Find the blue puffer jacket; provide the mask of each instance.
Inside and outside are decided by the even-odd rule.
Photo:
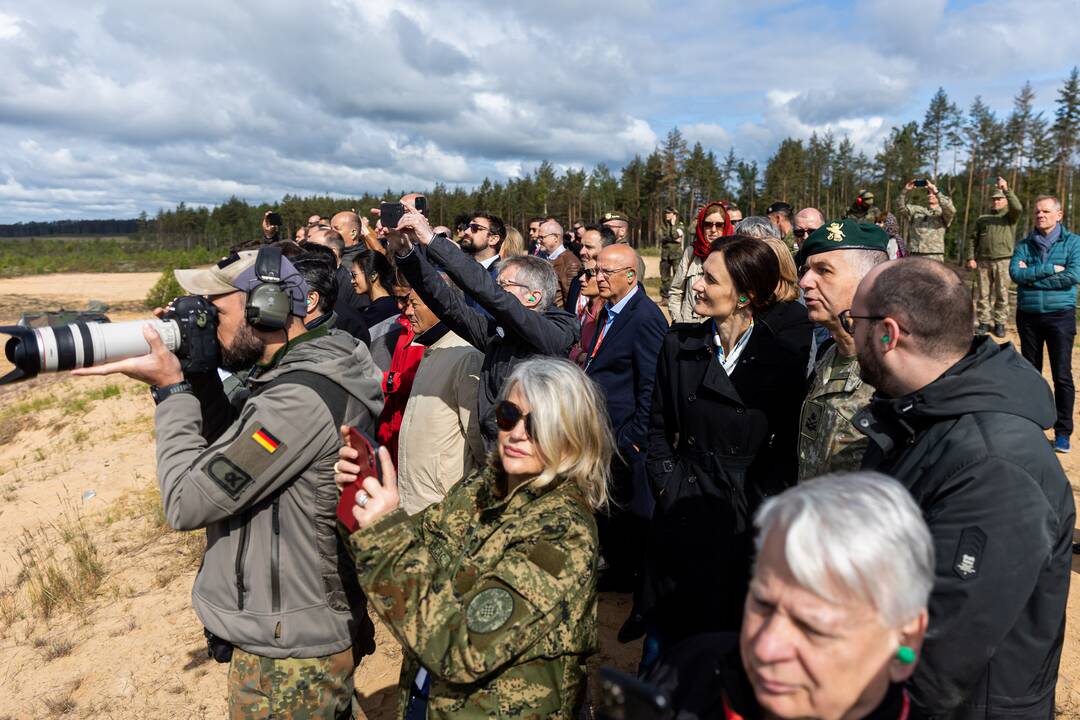
[[[1062,225],[1060,237],[1051,247],[1045,261],[1041,259],[1039,248],[1033,236],[1034,231],[1017,244],[1010,263],[1010,276],[1017,284],[1017,307],[1019,312],[1040,314],[1076,308],[1076,287],[1080,282],[1080,235],[1069,232]],[[1064,267],[1064,271],[1056,273],[1054,265]],[[1024,268],[1019,267],[1021,262],[1025,264]]]

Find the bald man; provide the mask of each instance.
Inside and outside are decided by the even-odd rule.
[[[334,253],[338,263],[336,270],[338,289],[334,310],[338,317],[337,326],[360,338],[369,337],[367,325],[363,318],[362,311],[371,303],[366,294],[357,294],[352,283],[352,275],[353,259],[357,254],[356,248],[363,248],[355,244],[350,247],[341,232],[333,228],[320,225],[307,230],[307,241],[330,248]],[[335,218],[343,214],[339,213]]]
[[[793,231],[795,249],[802,245],[811,232],[825,225],[825,220],[823,215],[820,210],[810,207],[806,207],[795,214],[793,222]]]
[[[604,392],[619,456],[613,461],[611,490],[613,502],[611,515],[598,515],[601,551],[610,566],[601,581],[606,589],[629,591],[634,589],[640,568],[646,524],[652,513],[653,501],[644,470],[644,454],[657,358],[668,326],[661,311],[640,285],[639,256],[629,245],[617,243],[601,249],[595,267],[598,291],[605,302],[598,318],[596,337],[586,349],[585,372]]]

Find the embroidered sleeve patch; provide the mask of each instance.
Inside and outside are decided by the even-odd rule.
[[[210,460],[206,467],[207,475],[227,494],[234,500],[238,499],[246,488],[254,482],[250,475],[232,462],[221,453],[217,453]]]
[[[968,580],[976,578],[980,569],[987,538],[986,533],[976,526],[971,526],[962,531],[953,566],[954,571],[962,580]]]
[[[513,614],[514,606],[514,598],[508,590],[500,587],[492,587],[481,591],[474,596],[466,608],[466,623],[469,631],[480,634],[491,633],[503,627]]]
[[[251,436],[265,451],[272,454],[277,451],[280,446],[280,441],[264,428],[259,428]]]

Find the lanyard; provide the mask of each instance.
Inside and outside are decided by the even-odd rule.
[[[609,327],[614,324],[615,319],[612,317],[610,324],[608,321],[609,314],[605,310],[602,314],[604,318],[604,322],[600,330],[600,333],[595,342],[588,358],[585,364],[586,371],[597,354],[597,353],[602,343],[605,338]]]

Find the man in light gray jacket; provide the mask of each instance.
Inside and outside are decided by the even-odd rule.
[[[149,325],[143,331],[152,351],[147,355],[80,371],[82,375],[120,372],[151,384],[156,407],[157,472],[166,519],[179,530],[206,529],[207,547],[193,590],[193,607],[205,626],[212,654],[220,661],[231,658],[228,685],[230,717],[352,717],[353,673],[361,656],[373,651],[373,630],[349,557],[335,527],[338,492],[332,479],[343,423],[356,425],[370,434],[381,405],[380,378],[366,347],[347,334],[324,326],[308,331],[303,324],[307,284],[277,248],[234,254],[208,269],[176,271],[177,281],[190,293],[207,296],[217,310],[222,367],[231,372],[251,368],[239,401],[228,403],[216,374],[184,378],[179,362]]]

